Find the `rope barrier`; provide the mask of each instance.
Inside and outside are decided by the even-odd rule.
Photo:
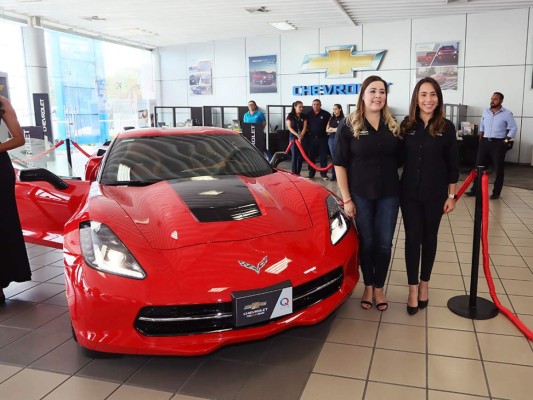
[[[29,158],[24,159],[25,162],[34,161],[50,153],[65,143],[65,140],[61,140],[55,144],[50,148],[36,155]],[[91,156],[91,155],[86,152],[80,145],[75,142],[71,140],[70,141],[74,147],[76,147],[82,154],[88,158],[92,157]]]
[[[57,148],[63,144],[64,144],[64,140],[61,140],[55,144],[49,149],[42,152],[36,155],[26,159],[23,161],[33,161],[40,158],[53,151]]]
[[[71,142],[73,145],[75,147],[84,155],[88,158],[92,157],[85,151],[83,149],[80,145],[75,142],[71,140]]]
[[[332,163],[325,167],[319,167],[313,162],[309,159],[304,150],[299,140],[295,139],[292,139],[289,144],[285,152],[288,153],[295,142],[297,146],[299,149],[301,154],[304,159],[309,165],[310,166],[317,171],[322,172],[326,172],[333,168],[334,167]]]
[[[483,267],[489,290],[492,300],[501,313],[505,315],[530,341],[533,340],[533,332],[525,326],[519,318],[508,309],[501,304],[497,296],[490,269],[489,264],[488,237],[489,205],[488,182],[488,176],[485,171],[482,177],[481,185],[482,187],[482,240]]]

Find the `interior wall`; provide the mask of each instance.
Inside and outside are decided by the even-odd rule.
[[[347,105],[356,103],[357,95],[293,96],[292,86],[345,83],[360,83],[367,75],[378,74],[391,83],[388,101],[394,115],[401,119],[407,112],[416,73],[415,49],[417,43],[459,41],[458,89],[443,91],[445,103],[464,104],[468,106],[468,121],[479,125],[482,110],[488,106],[492,92],[499,91],[505,94],[504,106],[512,111],[519,127],[514,148],[507,155],[507,161],[531,164],[533,143],[533,91],[532,87],[533,63],[533,26],[531,8],[484,13],[451,15],[384,23],[364,24],[356,27],[283,32],[265,36],[249,37],[160,48],[161,106],[245,105],[249,99],[255,100],[261,109],[266,110],[266,105],[289,104],[299,99],[309,106],[315,97],[320,97],[324,109],[331,111],[334,103],[340,103],[346,111]],[[304,55],[324,52],[326,46],[353,45],[359,50],[387,50],[378,71],[357,72],[354,78],[331,79],[320,73],[299,73]],[[278,93],[250,94],[248,56],[277,55],[278,69]],[[196,61],[207,59],[213,61],[213,95],[194,95],[189,92],[188,79],[188,65]]]

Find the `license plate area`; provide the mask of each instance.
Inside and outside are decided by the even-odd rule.
[[[286,281],[270,287],[255,290],[239,291],[232,292],[232,298],[234,321],[235,327],[240,327],[263,322],[286,315],[291,314],[293,309],[293,301],[292,286],[290,281]]]

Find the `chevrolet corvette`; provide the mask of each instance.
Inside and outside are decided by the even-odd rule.
[[[94,155],[87,163],[84,179],[63,178],[41,168],[17,168],[16,194],[25,241],[63,249],[67,299],[74,337],[84,349],[106,353],[170,355],[196,355],[209,353],[224,345],[264,338],[293,327],[314,324],[326,318],[348,298],[358,279],[358,237],[352,221],[346,217],[339,198],[320,185],[277,168],[277,163],[283,156],[277,153],[270,163],[242,136],[232,131],[208,127],[171,129],[152,128],[126,131],[116,138],[102,155]]]

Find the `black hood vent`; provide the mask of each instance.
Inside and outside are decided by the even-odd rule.
[[[175,181],[170,183],[173,188],[183,200],[199,222],[215,222],[241,220],[256,217],[262,215],[253,196],[248,187],[237,176],[224,176],[215,178],[205,177],[199,177]]]

